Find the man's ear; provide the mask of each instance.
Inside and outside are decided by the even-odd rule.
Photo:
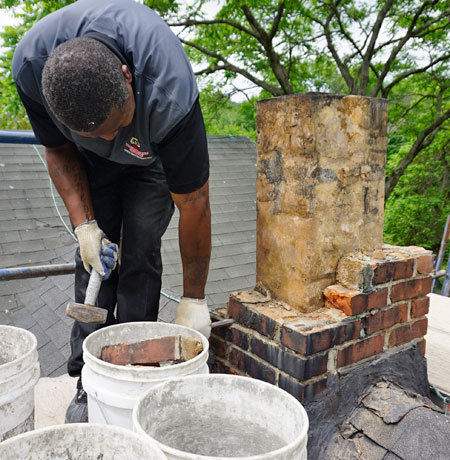
[[[127,65],[122,65],[121,69],[124,77],[127,83],[131,83],[132,81],[132,75]]]

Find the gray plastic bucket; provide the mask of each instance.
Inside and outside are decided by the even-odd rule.
[[[132,460],[167,460],[165,456],[154,442],[129,430],[117,427],[94,424],[69,424],[44,428],[14,437],[0,444],[0,460]]]
[[[34,429],[34,388],[40,376],[37,348],[37,339],[33,334],[24,329],[11,326],[0,325],[0,441],[30,430]]]
[[[135,322],[115,325],[103,328],[89,335],[83,343],[83,356],[85,363],[82,372],[83,387],[88,395],[88,413],[89,421],[93,423],[104,423],[133,429],[132,411],[138,398],[150,388],[170,379],[185,375],[200,374],[205,374],[209,373],[207,364],[209,343],[202,334],[192,329],[178,325],[155,322]],[[104,346],[172,335],[194,336],[202,341],[203,349],[199,355],[189,361],[165,367],[131,366],[116,365],[100,360],[101,351]]]
[[[223,460],[227,459],[264,460],[307,460],[307,443],[308,417],[302,405],[292,396],[280,388],[255,379],[230,375],[213,374],[193,376],[175,379],[153,388],[140,398],[133,412],[133,422],[135,431],[148,436],[156,441],[169,460]]]

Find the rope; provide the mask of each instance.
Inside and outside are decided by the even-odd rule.
[[[54,192],[53,185],[52,181],[48,172],[47,166],[45,162],[40,153],[35,145],[33,145],[33,147],[44,166],[46,168],[49,180],[49,183],[51,194],[53,201],[55,209],[60,219],[67,231],[70,235],[75,241],[78,241],[76,237],[73,232],[69,228],[63,218],[59,210]]]

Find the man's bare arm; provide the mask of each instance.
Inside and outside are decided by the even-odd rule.
[[[94,219],[94,214],[85,170],[79,153],[73,143],[69,142],[62,146],[54,148],[46,148],[46,156],[47,164],[50,176],[55,186],[63,200],[68,211],[73,225],[76,227],[85,221]]]
[[[172,197],[180,212],[179,231],[179,239],[180,249],[183,267],[183,296],[186,297],[202,299],[205,297],[205,287],[208,273],[211,249],[211,217],[209,199],[209,184],[208,182],[198,190],[188,194],[176,194],[172,193]]]

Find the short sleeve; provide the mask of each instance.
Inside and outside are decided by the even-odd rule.
[[[35,135],[38,141],[43,145],[47,147],[58,147],[68,142],[68,140],[57,127],[49,115],[45,107],[27,96],[17,84],[17,91],[23,103]]]
[[[157,151],[163,165],[166,177],[170,191],[177,194],[183,194],[190,193],[199,189],[206,183],[209,177],[209,159],[205,127],[198,98],[190,111],[165,138],[161,143],[157,144]]]

